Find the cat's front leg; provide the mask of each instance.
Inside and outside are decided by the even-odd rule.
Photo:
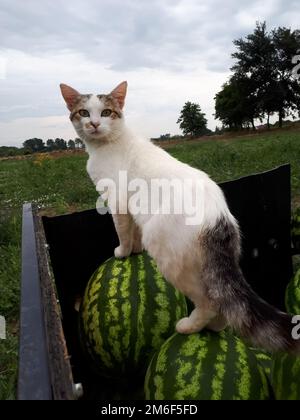
[[[130,255],[132,251],[133,245],[133,239],[134,223],[132,218],[130,214],[113,214],[113,219],[114,223],[118,236],[120,244],[114,251],[115,258],[124,258]]]

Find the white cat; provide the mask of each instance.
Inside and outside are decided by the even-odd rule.
[[[161,272],[167,280],[186,295],[194,303],[195,307],[190,316],[179,321],[176,328],[179,333],[191,333],[199,331],[206,327],[218,331],[229,325],[254,344],[270,350],[285,350],[299,353],[300,343],[292,339],[291,333],[292,329],[291,317],[273,308],[257,296],[245,280],[239,266],[240,248],[240,237],[238,224],[230,212],[221,189],[205,173],[180,162],[149,141],[135,136],[125,125],[123,111],[128,83],[123,82],[107,95],[83,95],[67,85],[61,84],[61,92],[71,113],[70,118],[76,131],[85,144],[89,157],[86,170],[99,190],[103,191],[102,179],[111,179],[117,187],[117,201],[113,217],[120,244],[115,250],[115,256],[119,258],[125,257],[134,252],[141,252],[143,246],[156,261]],[[128,183],[141,179],[149,188],[153,180],[170,180],[190,181],[187,191],[200,209],[198,223],[187,224],[187,212],[164,214],[163,210],[169,206],[170,194],[160,197],[153,212],[143,214],[135,212],[131,200],[133,192],[128,192],[128,185],[123,186],[120,180],[120,171],[126,171]],[[184,199],[175,192],[171,196],[171,209]],[[113,191],[108,187],[107,194],[108,202],[113,208]],[[124,215],[120,209],[126,210]]]

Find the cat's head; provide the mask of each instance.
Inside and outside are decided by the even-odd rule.
[[[112,141],[118,137],[122,130],[124,122],[123,112],[122,111],[124,106],[127,88],[127,82],[122,82],[109,94],[94,95],[90,94],[82,94],[68,85],[62,84],[60,86],[62,95],[70,112],[70,119],[79,137],[88,142]]]

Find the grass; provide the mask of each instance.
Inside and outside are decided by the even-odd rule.
[[[86,173],[85,165],[87,159],[86,155],[72,154],[66,154],[57,158],[53,155],[39,155],[22,160],[0,160],[0,314],[6,317],[8,324],[8,335],[7,340],[0,340],[0,399],[10,399],[15,398],[17,363],[19,297],[21,225],[21,213],[22,205],[25,201],[36,202],[41,209],[46,208],[48,213],[55,214],[90,208],[94,206],[97,198],[97,194]],[[232,179],[245,175],[270,169],[287,162],[292,164],[292,198],[294,207],[300,206],[300,131],[277,131],[276,133],[228,139],[209,140],[197,143],[186,143],[168,147],[168,152],[179,159],[210,174],[218,182]]]
[[[225,140],[207,141],[203,143],[194,143],[187,146],[183,144],[168,148],[168,152],[180,160],[185,162],[208,173],[217,182],[225,181],[258,172],[265,171],[285,163],[291,163],[292,169],[292,175],[291,182],[292,186],[293,206],[300,205],[300,131],[288,132],[251,136],[247,136],[232,140]]]

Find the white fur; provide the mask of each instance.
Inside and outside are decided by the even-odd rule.
[[[113,120],[109,118],[101,119],[100,115],[103,105],[97,97],[92,97],[86,105],[91,114],[91,118],[100,118],[99,134],[95,137],[89,137],[82,127],[81,123],[74,124],[78,134],[86,144],[89,157],[87,165],[87,170],[95,185],[104,178],[110,178],[118,185],[119,171],[127,171],[128,177],[128,182],[138,178],[143,178],[149,186],[152,179],[179,179],[183,181],[189,178],[195,182],[191,185],[193,197],[196,193],[197,182],[201,181],[202,187],[200,191],[203,208],[203,218],[195,225],[187,226],[185,214],[173,214],[169,215],[157,214],[144,214],[133,215],[134,222],[141,232],[143,246],[156,261],[161,272],[172,284],[188,296],[195,303],[196,308],[191,317],[179,323],[177,329],[181,332],[192,332],[200,329],[211,322],[217,314],[209,308],[205,309],[205,297],[199,281],[199,273],[198,266],[200,243],[199,236],[205,227],[212,228],[220,217],[224,216],[234,224],[236,223],[227,206],[223,193],[216,183],[211,180],[207,174],[175,159],[162,149],[156,146],[149,141],[135,136],[126,126],[123,117]],[[117,257],[127,256],[134,249],[132,235],[132,228],[126,225],[126,220],[119,216],[114,218],[121,245],[114,251]],[[127,197],[125,203],[119,203],[130,211],[130,206],[128,200],[130,196],[121,191],[120,197]],[[159,204],[164,207],[164,196]]]
[[[196,181],[202,180],[203,188],[201,192],[204,205],[204,217],[200,225],[187,226],[185,222],[185,215],[134,215],[135,222],[141,228],[143,245],[147,249],[151,249],[152,238],[155,237],[155,242],[161,244],[161,250],[168,240],[168,249],[172,248],[171,252],[178,256],[182,254],[182,246],[186,249],[193,245],[193,241],[197,236],[202,228],[213,227],[219,216],[224,215],[234,223],[236,223],[228,208],[221,189],[211,180],[207,174],[175,159],[164,150],[145,139],[137,137],[125,126],[124,118],[120,119],[101,118],[100,113],[105,108],[97,96],[92,96],[86,106],[92,118],[101,123],[99,137],[90,139],[79,124],[74,126],[79,135],[85,142],[89,157],[87,164],[87,170],[95,186],[102,178],[110,178],[117,183],[120,169],[128,172],[128,181],[138,178],[143,178],[149,185],[152,179],[190,179]],[[126,208],[129,203],[125,203]]]
[[[87,150],[89,154],[89,159],[87,165],[87,170],[95,185],[103,178],[111,178],[117,183],[120,169],[128,171],[128,181],[138,178],[143,178],[149,185],[152,179],[179,179],[183,181],[189,179],[196,181],[201,180],[204,187],[202,200],[203,198],[205,212],[203,222],[203,226],[213,227],[217,219],[223,214],[234,223],[234,219],[228,208],[222,192],[215,182],[212,181],[207,174],[175,159],[164,150],[147,140],[136,137],[133,133],[128,130],[124,123],[122,130],[118,130],[119,137],[112,142],[106,142],[101,144],[87,143]],[[155,216],[151,215],[147,216],[141,215],[136,217],[137,224],[143,229],[143,224],[151,222],[160,224],[162,219],[159,215]],[[186,230],[186,225],[182,214],[183,229]],[[181,220],[175,214],[177,224]],[[199,225],[198,227],[196,232],[199,233]],[[168,217],[171,223],[173,219]]]

